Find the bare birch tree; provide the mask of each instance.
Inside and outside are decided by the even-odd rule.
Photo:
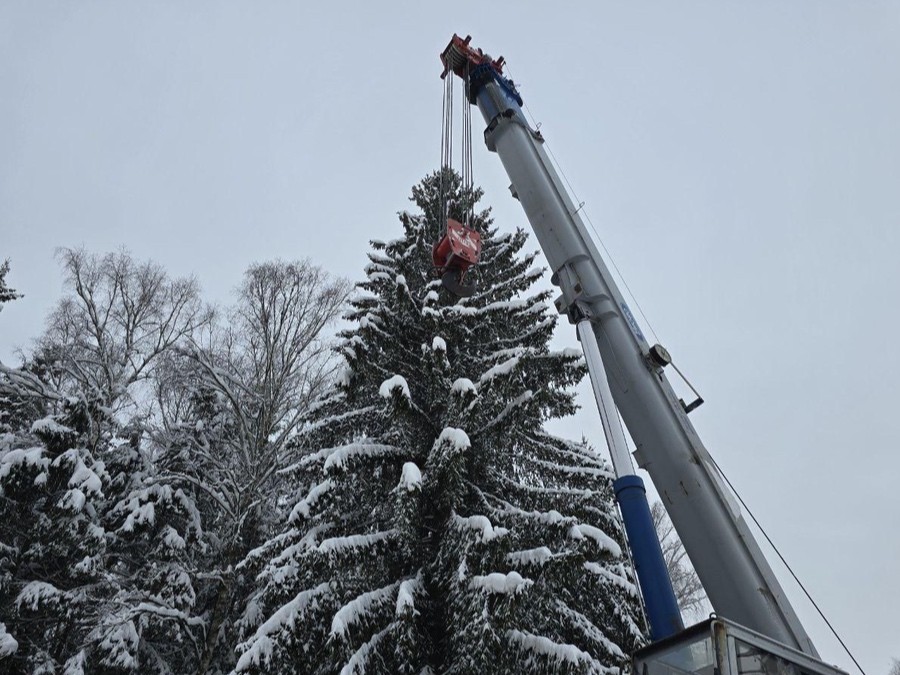
[[[710,607],[703,587],[689,559],[682,543],[661,502],[654,502],[651,508],[651,514],[656,532],[661,545],[665,562],[681,612],[690,623],[702,618]]]
[[[44,358],[63,392],[87,398],[98,414],[113,418],[136,404],[134,387],[147,379],[160,356],[210,323],[213,314],[201,301],[197,281],[191,278],[171,279],[157,263],[136,261],[126,250],[104,255],[91,254],[82,249],[63,248],[58,251],[69,293],[61,300],[48,318],[46,331],[38,343],[37,354]]]
[[[206,574],[218,587],[211,604],[207,643],[200,673],[210,670],[222,632],[234,618],[236,601],[241,599],[234,566],[266,536],[265,527],[274,519],[279,493],[279,469],[287,465],[290,443],[312,403],[332,377],[335,365],[330,345],[322,331],[337,318],[350,288],[346,281],[335,279],[308,261],[278,262],[250,266],[239,289],[236,306],[227,316],[227,324],[215,327],[202,341],[196,337],[168,363],[166,377],[160,377],[157,392],[167,439],[160,439],[174,460],[169,464],[168,476],[194,486],[199,503],[206,503],[207,529],[214,529],[219,548],[215,568]],[[192,460],[187,464],[179,459],[186,447]]]

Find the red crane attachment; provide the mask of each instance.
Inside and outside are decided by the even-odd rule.
[[[433,262],[435,267],[441,275],[443,286],[452,293],[461,297],[469,297],[474,294],[476,288],[474,284],[465,284],[466,271],[472,266],[478,263],[481,250],[481,237],[477,231],[464,225],[453,219],[448,219],[446,235],[433,247]]]
[[[506,61],[502,56],[495,60],[481,50],[470,46],[471,36],[467,36],[464,40],[455,33],[450,42],[440,56],[444,69],[441,75],[441,79],[445,78],[450,71],[465,79],[467,68],[488,63],[500,74]]]

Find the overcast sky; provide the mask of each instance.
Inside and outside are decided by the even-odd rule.
[[[396,212],[407,207],[410,187],[440,161],[441,84],[438,55],[456,30],[495,56],[505,55],[521,93],[661,341],[708,402],[691,415],[705,442],[870,674],[883,675],[900,651],[900,414],[898,410],[900,251],[900,2],[726,2],[440,3],[313,2],[20,2],[0,1],[0,258],[11,258],[10,284],[27,295],[0,312],[0,361],[15,363],[13,352],[40,332],[45,314],[62,290],[53,248],[79,245],[100,253],[125,246],[140,258],[153,258],[175,275],[197,275],[209,299],[225,303],[250,261],[308,256],[334,273],[360,279],[369,239],[400,236]],[[528,227],[497,158],[476,138],[473,169],[501,228]],[[784,584],[824,658],[850,671],[852,665],[792,583]],[[587,387],[581,388],[585,412],[553,429],[574,437],[602,438]],[[574,333],[562,326],[558,345],[575,345]]]

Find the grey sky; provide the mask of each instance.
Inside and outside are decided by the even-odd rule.
[[[11,363],[13,349],[36,335],[62,284],[52,252],[60,244],[104,252],[125,245],[139,257],[156,259],[174,274],[196,274],[210,298],[224,303],[250,261],[308,256],[335,273],[359,279],[369,238],[396,238],[409,187],[439,162],[441,87],[437,55],[454,31],[473,34],[475,44],[507,59],[527,104],[661,340],[708,402],[691,415],[702,437],[871,675],[885,673],[900,649],[900,495],[900,446],[898,318],[900,275],[900,3],[868,2],[442,3],[440,10],[424,3],[40,2],[0,2],[0,258],[11,257],[10,283],[28,295],[0,313],[0,360]],[[476,137],[475,174],[501,227],[527,226],[498,162]],[[823,657],[849,670],[851,665],[791,582],[784,582]],[[600,438],[587,388],[582,389],[585,412],[554,430]],[[576,344],[563,326],[559,344]]]

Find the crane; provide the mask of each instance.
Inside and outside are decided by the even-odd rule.
[[[472,38],[455,35],[441,55],[444,77],[456,75],[463,80],[470,104],[477,107],[486,123],[484,138],[487,148],[498,155],[510,180],[511,195],[519,201],[552,270],[551,282],[561,290],[555,305],[577,328],[617,478],[614,483],[647,612],[652,644],[633,656],[634,670],[642,675],[696,672],[722,675],[755,672],[802,672],[836,675],[844,671],[823,663],[687,414],[703,399],[686,404],[676,395],[665,373],[672,359],[661,345],[651,345],[642,332],[548,156],[541,131],[531,127],[522,110],[523,102],[514,82],[504,74],[504,58],[495,59],[470,44]],[[717,614],[685,631],[651,524],[642,479],[634,473],[619,414],[636,446],[634,457],[649,474]]]

